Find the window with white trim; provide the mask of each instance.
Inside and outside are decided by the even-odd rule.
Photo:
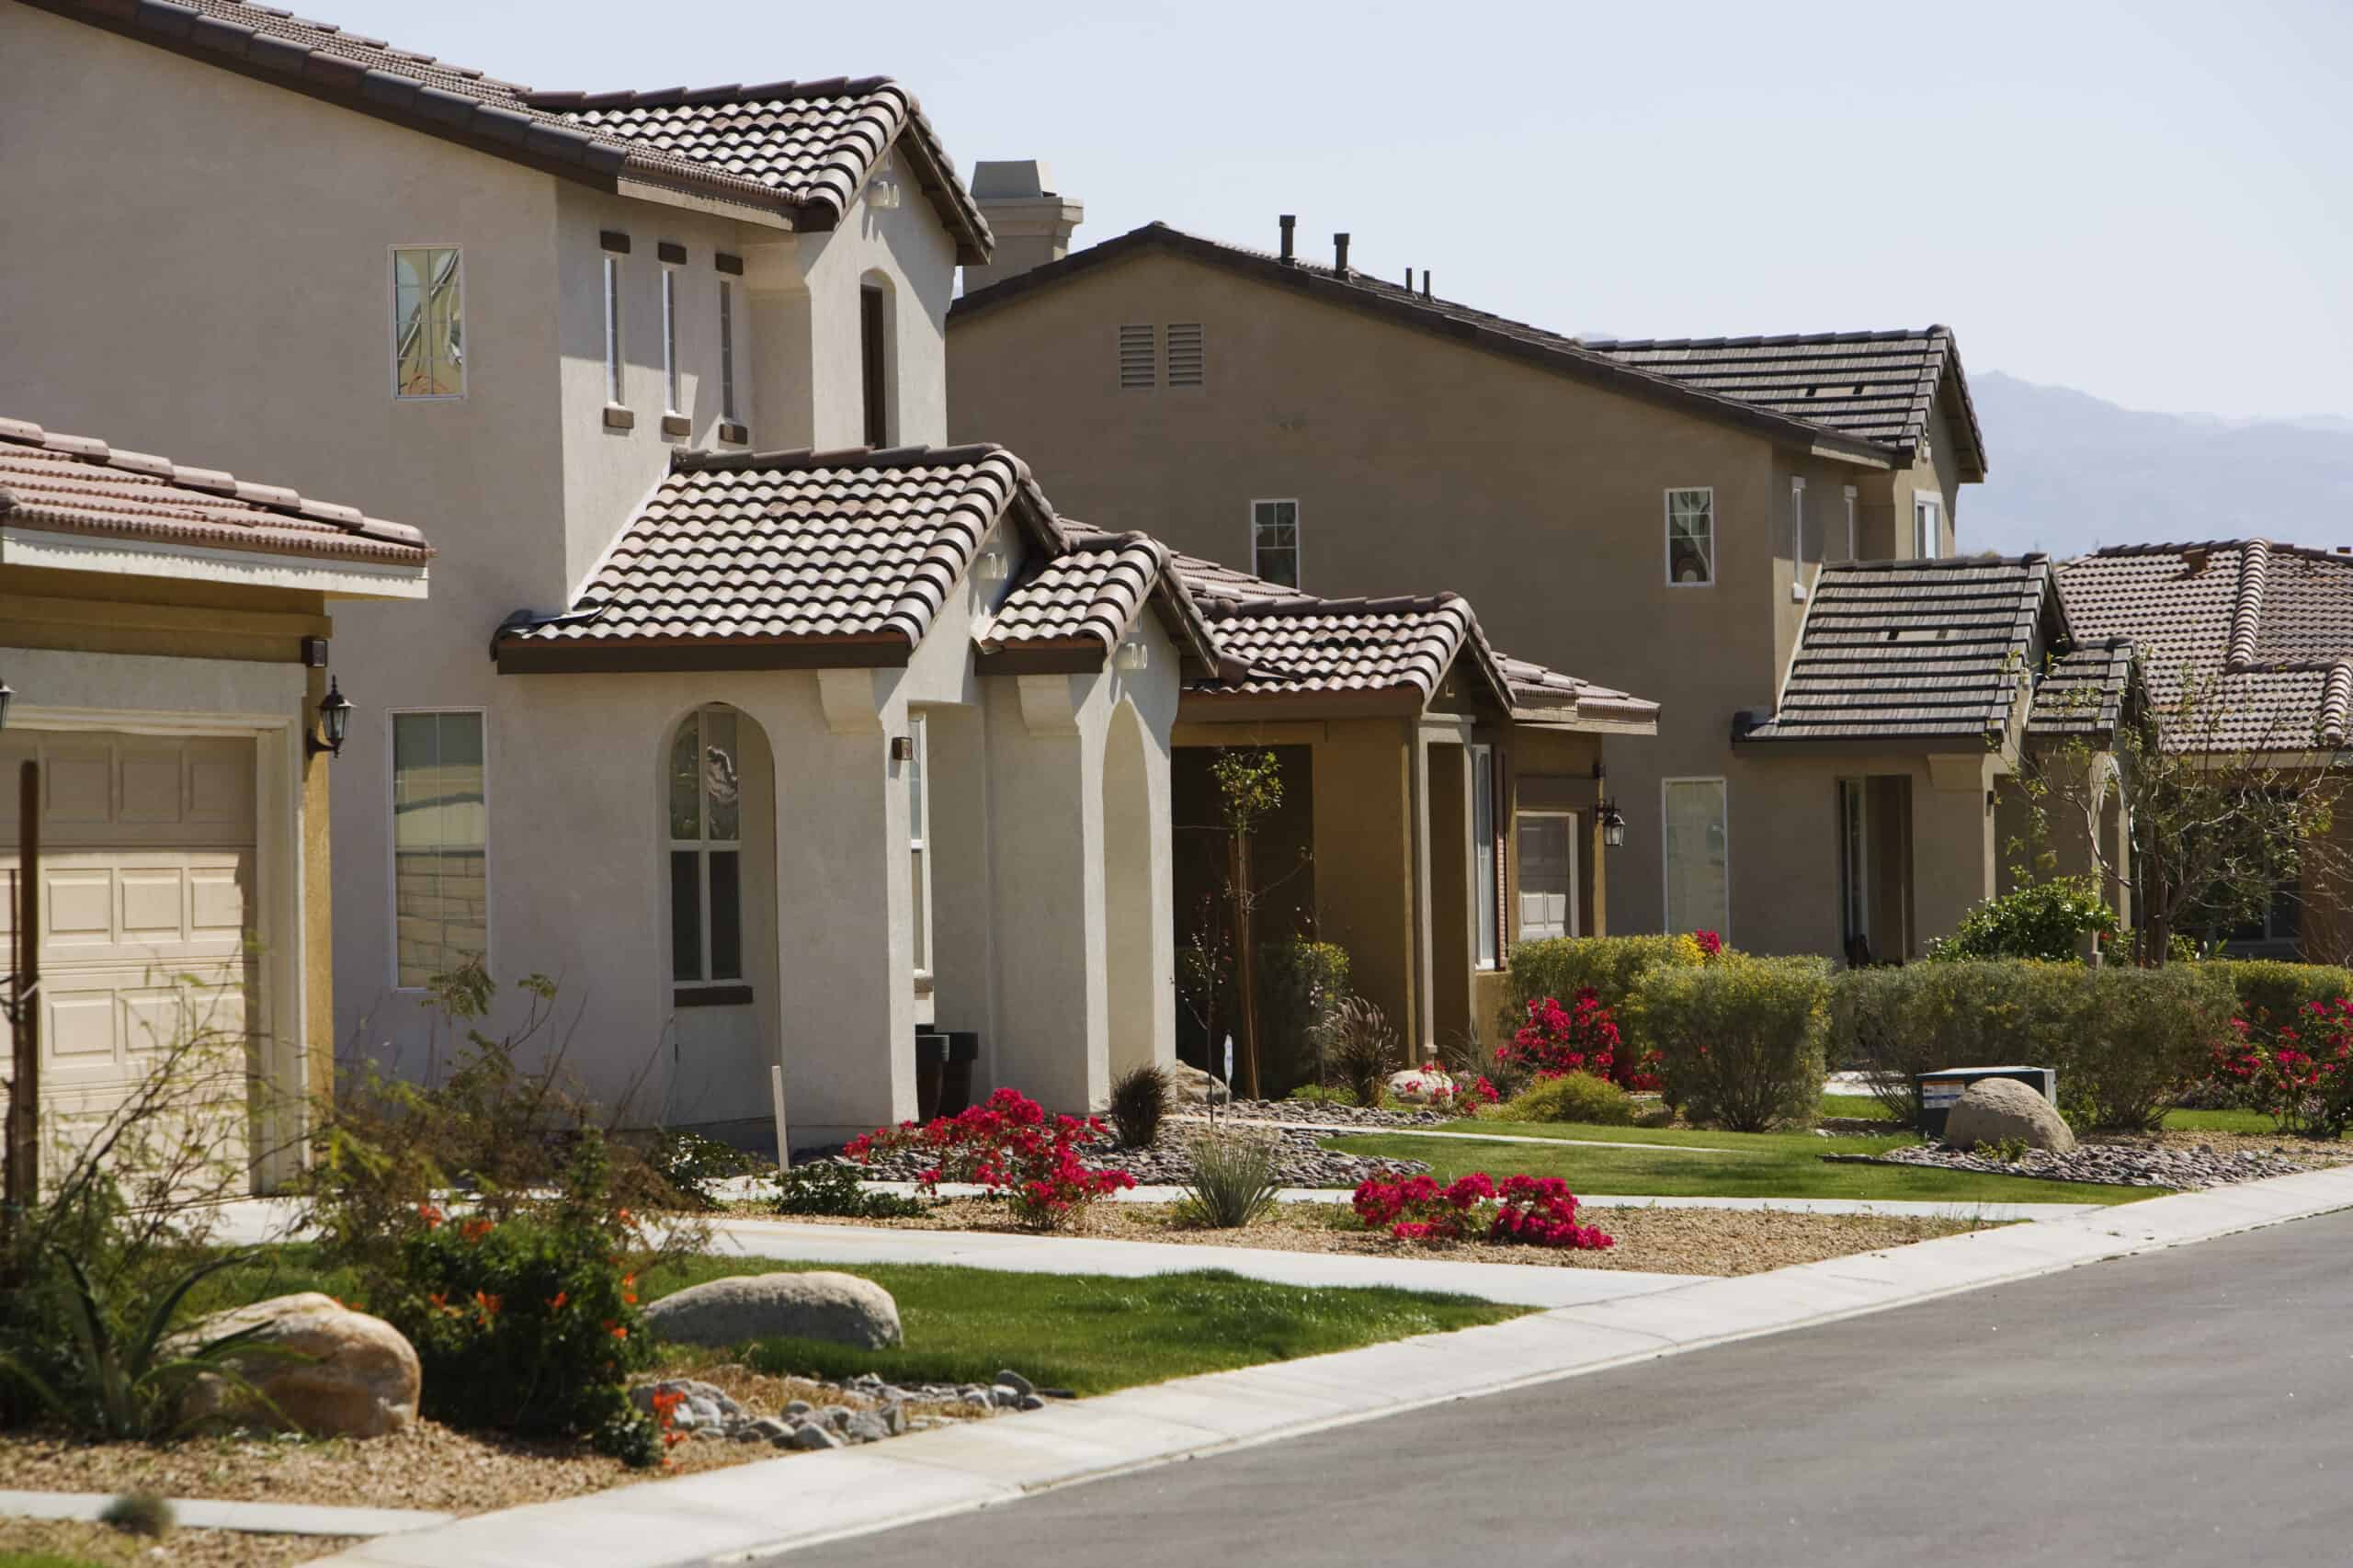
[[[395,397],[405,399],[459,397],[464,394],[461,252],[457,247],[399,247],[392,250]]]
[[[665,265],[661,269],[661,298],[665,407],[665,412],[675,416],[682,414],[681,372],[677,335],[677,311],[676,290],[678,268]]]
[[[1914,500],[1915,557],[1933,561],[1941,555],[1942,531],[1941,499],[1915,494]]]
[[[927,721],[921,715],[910,716],[911,757],[904,766],[907,792],[914,971],[919,977],[930,974],[932,967],[932,882],[928,842],[927,792],[926,783],[927,765]]]
[[[722,418],[728,423],[738,423],[736,393],[733,285],[732,279],[722,278],[719,283],[719,331],[720,336]]]
[[[1663,796],[1665,925],[1671,934],[1710,929],[1729,939],[1727,799],[1725,780],[1720,778],[1670,778],[1663,781]]]
[[[667,771],[666,803],[673,981],[680,990],[742,983],[744,979],[742,909],[742,807],[738,744],[739,716],[734,709],[714,704],[685,718],[674,735]]]
[[[1299,505],[1295,499],[1269,499],[1252,502],[1251,552],[1253,574],[1268,581],[1295,589],[1301,585]]]
[[[1665,492],[1666,574],[1670,585],[1706,585],[1715,581],[1713,488],[1670,489]]]
[[[1870,929],[1868,779],[1857,778],[1838,780],[1842,949],[1852,960],[1857,954],[1869,951]]]
[[[1790,480],[1791,558],[1792,565],[1792,597],[1803,598],[1806,589],[1803,569],[1805,559],[1805,504],[1806,482],[1802,476],[1792,476]]]
[[[624,402],[624,381],[621,345],[621,283],[620,260],[618,255],[607,251],[603,256],[606,391],[608,404],[620,407]]]
[[[1843,486],[1844,515],[1846,536],[1846,560],[1852,561],[1859,559],[1858,501],[1859,494],[1856,486]]]
[[[393,712],[392,716],[392,781],[395,954],[394,983],[400,989],[421,989],[470,960],[487,960],[485,718],[480,710]]]
[[[1485,970],[1498,967],[1500,957],[1498,866],[1495,830],[1495,803],[1496,783],[1494,747],[1475,744],[1469,748],[1472,776],[1472,830],[1474,852],[1477,946],[1477,966]]]
[[[1517,874],[1519,916],[1518,940],[1524,942],[1578,936],[1575,899],[1576,857],[1576,819],[1573,813],[1521,812],[1516,816]]]

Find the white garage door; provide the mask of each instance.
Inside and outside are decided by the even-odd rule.
[[[208,1049],[176,1074],[186,1109],[234,1108],[235,1115],[213,1119],[207,1141],[228,1135],[222,1154],[242,1163],[253,1034],[258,1024],[262,954],[256,931],[255,749],[250,739],[18,732],[0,744],[0,881],[17,868],[17,762],[33,754],[43,763],[41,876],[41,1074],[45,1145],[56,1133],[78,1140],[104,1122],[177,1041],[200,1040]],[[13,944],[14,902],[0,921]]]

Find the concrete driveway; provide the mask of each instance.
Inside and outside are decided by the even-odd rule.
[[[827,1568],[936,1562],[968,1568],[1025,1568],[1060,1552],[1151,1568],[1237,1562],[1347,1568],[1375,1564],[1790,1565],[2308,1564],[2346,1562],[2353,1536],[2353,1213],[2339,1213],[1552,1384],[1438,1407],[1067,1489],[981,1512],[825,1545]]]

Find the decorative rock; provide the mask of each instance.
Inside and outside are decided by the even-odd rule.
[[[1392,1074],[1388,1080],[1389,1092],[1392,1098],[1402,1104],[1418,1106],[1447,1103],[1451,1100],[1457,1088],[1451,1077],[1442,1071],[1433,1068],[1407,1070]]]
[[[1181,1104],[1197,1105],[1222,1104],[1232,1098],[1227,1085],[1221,1080],[1201,1069],[1178,1062],[1165,1068],[1170,1082],[1172,1098]]]
[[[887,1421],[879,1412],[853,1412],[843,1424],[842,1434],[854,1443],[865,1443],[883,1440],[893,1435]]]
[[[847,1446],[845,1439],[822,1426],[813,1423],[798,1429],[793,1437],[793,1446],[801,1450],[812,1451],[840,1449]]]
[[[1943,1141],[1949,1146],[1966,1151],[1984,1143],[2022,1142],[2026,1147],[2064,1154],[2076,1149],[2077,1140],[2055,1108],[2038,1091],[2015,1079],[1988,1078],[1971,1083],[1949,1114]]]
[[[1046,1401],[1035,1393],[1021,1395],[1016,1408],[1025,1412],[1044,1409]]]
[[[222,1419],[273,1427],[290,1426],[313,1436],[379,1437],[407,1428],[416,1418],[422,1372],[415,1351],[403,1335],[381,1319],[344,1307],[324,1293],[303,1291],[210,1316],[174,1338],[170,1345],[183,1354],[228,1335],[257,1327],[252,1355],[237,1355],[228,1365],[268,1403],[260,1403],[222,1378],[207,1374],[196,1380],[184,1398],[180,1415],[191,1422]]]
[[[891,1436],[902,1435],[907,1430],[908,1419],[903,1404],[895,1402],[884,1407],[881,1414]]]
[[[759,1437],[773,1439],[788,1437],[792,1429],[786,1422],[775,1417],[762,1417],[749,1424],[743,1430]]]
[[[900,1345],[903,1334],[894,1301],[881,1286],[853,1275],[830,1271],[775,1272],[722,1278],[687,1288],[653,1303],[644,1312],[651,1329],[670,1341],[722,1347],[766,1337],[810,1338],[874,1350]]]
[[[1034,1386],[1029,1380],[1016,1371],[1003,1369],[995,1377],[995,1382],[997,1386],[1010,1388],[1018,1395],[1029,1395],[1035,1392]]]

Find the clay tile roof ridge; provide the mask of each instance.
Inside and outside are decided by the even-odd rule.
[[[948,446],[910,445],[884,448],[859,446],[820,449],[808,448],[758,451],[740,451],[696,448],[674,449],[671,459],[672,472],[760,472],[837,469],[862,470],[921,467],[962,467],[1000,456],[1011,464],[1019,479],[1029,478],[1028,464],[1001,444],[983,441]]]
[[[703,107],[739,102],[793,101],[868,96],[887,90],[911,100],[913,95],[887,74],[802,80],[786,79],[753,84],[737,83],[697,88],[682,86],[646,90],[628,89],[602,92],[517,89],[517,96],[530,107],[563,112],[585,111],[609,108]]]

